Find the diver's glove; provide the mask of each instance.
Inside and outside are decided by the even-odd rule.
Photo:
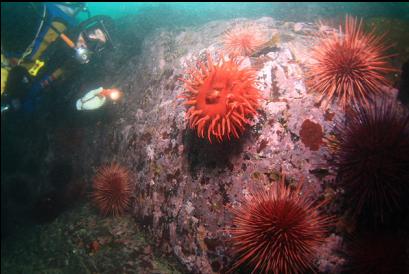
[[[8,104],[3,104],[5,105],[1,104],[1,114],[2,114],[9,110],[10,109],[10,105]]]

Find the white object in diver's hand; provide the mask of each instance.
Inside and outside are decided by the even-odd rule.
[[[107,97],[108,98],[114,101],[118,100],[121,97],[122,93],[120,90],[114,88],[112,89],[105,89],[101,86],[100,88],[89,91],[88,93],[76,102],[76,106],[77,110],[92,110],[97,109],[104,105],[106,101]]]
[[[101,87],[90,91],[81,98],[77,100],[76,105],[77,110],[92,110],[97,109],[104,105],[106,101],[106,97],[100,94],[103,90],[103,88]]]

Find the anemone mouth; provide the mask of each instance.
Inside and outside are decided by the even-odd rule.
[[[186,116],[190,128],[195,130],[197,134],[200,138],[207,138],[211,143],[214,138],[220,142],[227,139],[230,140],[231,136],[238,138],[244,132],[246,125],[250,124],[249,118],[256,116],[259,105],[260,93],[256,86],[256,71],[250,68],[244,68],[240,67],[242,61],[236,58],[228,59],[222,56],[214,64],[210,53],[207,53],[207,60],[199,62],[188,69],[188,78],[181,79],[184,83],[185,91],[178,97],[185,99],[184,103],[188,108]]]
[[[209,90],[206,94],[206,99],[205,97],[206,103],[207,104],[215,104],[219,103],[220,99],[220,95],[222,91],[219,89],[211,89],[213,90]]]

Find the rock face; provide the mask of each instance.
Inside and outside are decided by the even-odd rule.
[[[240,139],[229,143],[211,144],[206,140],[198,139],[193,131],[188,129],[185,119],[185,109],[176,98],[183,85],[178,80],[184,72],[187,62],[205,50],[212,51],[221,49],[221,34],[235,24],[246,20],[212,22],[198,28],[188,28],[172,31],[157,31],[144,41],[140,58],[134,61],[130,60],[125,70],[127,75],[118,85],[126,93],[126,102],[109,110],[121,117],[112,125],[103,126],[93,134],[102,136],[93,138],[108,150],[90,159],[99,162],[117,160],[128,166],[134,173],[136,190],[132,213],[154,236],[161,250],[174,253],[189,270],[195,273],[215,273],[227,268],[230,262],[227,239],[229,235],[223,230],[231,225],[230,207],[238,206],[243,197],[253,185],[270,184],[280,173],[284,173],[296,183],[303,178],[306,188],[312,188],[318,199],[328,187],[324,182],[332,176],[330,172],[319,172],[326,169],[325,160],[325,148],[321,139],[330,133],[333,123],[333,117],[338,115],[337,109],[332,109],[332,116],[328,120],[328,111],[317,106],[314,94],[307,93],[303,77],[303,64],[306,60],[315,26],[304,23],[293,24],[275,21],[271,18],[262,18],[255,21],[272,32],[279,32],[281,43],[266,54],[250,59],[251,64],[259,69],[259,86],[265,99],[253,124]],[[320,255],[320,264],[325,266],[325,271],[335,272],[337,265],[328,261],[332,251],[327,245]],[[88,147],[90,156],[94,148]]]
[[[280,42],[268,52],[257,57],[250,57],[249,62],[258,69],[259,85],[263,98],[258,116],[240,139],[229,142],[211,144],[206,140],[199,139],[186,125],[185,116],[186,110],[176,97],[181,92],[182,84],[178,79],[183,75],[186,63],[206,50],[211,52],[222,49],[221,38],[224,32],[235,24],[250,21],[242,19],[227,21],[214,21],[200,27],[169,30],[159,29],[144,39],[139,54],[128,58],[117,57],[113,54],[105,60],[106,76],[94,78],[94,85],[115,86],[125,92],[124,100],[115,105],[107,105],[97,113],[78,114],[84,119],[92,122],[81,126],[79,136],[72,156],[85,181],[90,185],[96,168],[105,163],[118,162],[131,171],[136,190],[133,199],[131,213],[139,223],[149,231],[161,251],[176,255],[179,260],[191,273],[217,273],[227,269],[230,263],[228,235],[225,231],[233,223],[229,208],[239,206],[241,201],[251,188],[271,184],[282,172],[295,184],[304,179],[304,187],[310,189],[318,199],[332,191],[327,182],[333,178],[333,173],[326,166],[326,147],[321,139],[330,135],[335,120],[343,118],[335,105],[329,111],[318,106],[315,95],[305,88],[303,73],[304,65],[308,60],[308,50],[312,45],[311,34],[318,30],[316,25],[305,23],[279,22],[267,16],[254,21],[269,31],[280,35]],[[333,252],[343,241],[334,233],[319,253],[317,259],[322,270],[331,273],[337,273],[341,261]],[[57,146],[52,135],[48,158],[57,158]],[[71,87],[82,92],[93,85],[85,85]],[[329,203],[328,212],[334,213],[337,209],[336,203]],[[118,66],[109,63],[111,59],[120,58],[122,63]],[[119,44],[116,54],[121,54],[121,48],[129,48],[129,44]]]

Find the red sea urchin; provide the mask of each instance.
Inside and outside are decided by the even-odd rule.
[[[117,164],[113,164],[105,166],[99,168],[96,175],[93,180],[93,190],[92,197],[94,202],[104,216],[109,215],[117,216],[122,214],[129,205],[131,193],[131,186],[129,178],[129,174],[127,170]]]
[[[379,86],[390,86],[384,75],[389,72],[396,71],[388,64],[387,59],[392,56],[384,54],[391,46],[384,45],[383,42],[385,35],[376,36],[374,32],[366,33],[362,30],[362,19],[358,23],[357,19],[347,15],[344,31],[339,26],[339,33],[335,32],[331,35],[320,35],[320,41],[312,50],[312,62],[308,64],[307,83],[311,90],[321,93],[320,101],[333,101],[336,97],[340,104],[344,107],[351,104],[358,104],[362,105],[369,102],[374,95],[382,94]]]
[[[250,198],[246,200],[240,208],[233,209],[234,219],[234,227],[230,229],[233,253],[238,257],[231,270],[235,269],[242,265],[247,265],[253,269],[252,273],[303,273],[308,269],[313,269],[313,260],[318,246],[323,243],[326,232],[332,218],[320,215],[317,210],[324,204],[313,205],[313,201],[307,198],[308,193],[300,194],[302,182],[294,192],[284,184],[284,177],[276,183],[267,191],[259,191],[251,194]]]
[[[239,135],[245,130],[245,125],[250,123],[247,118],[257,115],[256,111],[259,105],[260,91],[255,87],[256,81],[256,71],[250,67],[243,68],[240,66],[242,62],[235,58],[227,60],[224,56],[220,57],[219,62],[214,65],[211,55],[207,52],[207,61],[200,62],[195,66],[190,66],[187,72],[189,79],[181,79],[185,84],[185,91],[178,97],[185,99],[184,105],[191,106],[186,113],[190,128],[195,129],[199,137],[204,138],[205,134],[211,143],[214,136],[218,141],[222,141],[226,138],[230,140],[230,134],[239,139]]]
[[[385,212],[396,213],[407,203],[407,196],[409,192],[409,112],[396,102],[384,98],[380,99],[370,106],[356,108],[347,113],[345,124],[339,123],[335,128],[335,140],[331,140],[335,150],[334,162],[338,172],[338,177],[344,189],[355,214],[359,215],[364,211],[382,221]]]
[[[249,56],[257,50],[264,44],[267,42],[266,37],[257,25],[251,24],[246,24],[244,25],[239,25],[233,28],[226,33],[223,38],[224,47],[226,51],[233,56]]]

